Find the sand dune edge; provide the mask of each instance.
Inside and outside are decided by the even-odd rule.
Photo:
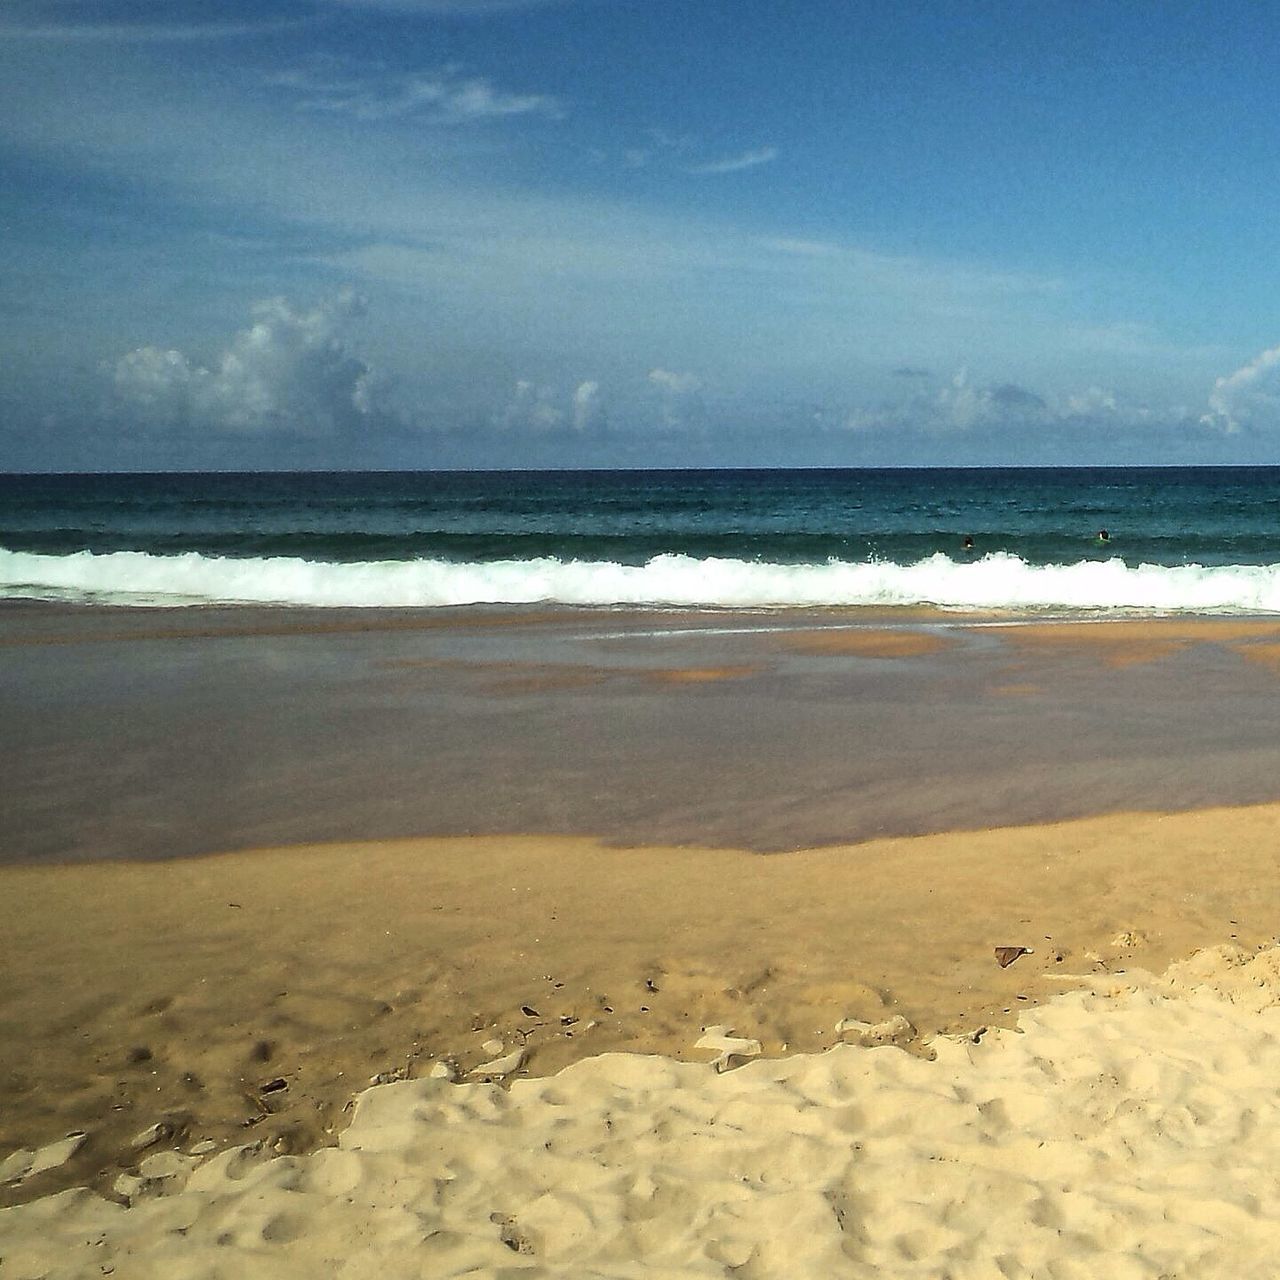
[[[1020,1017],[1017,1029],[932,1039],[933,1062],[891,1047],[836,1046],[822,1053],[751,1062],[732,1071],[655,1056],[608,1054],[578,1062],[552,1077],[517,1081],[510,1088],[429,1078],[377,1086],[360,1093],[352,1122],[334,1146],[305,1156],[276,1156],[257,1143],[203,1158],[168,1152],[143,1163],[140,1178],[121,1186],[123,1205],[77,1189],[0,1212],[0,1257],[12,1277],[103,1275],[194,1276],[561,1274],[584,1276],[1241,1275],[1271,1263],[1280,1232],[1280,947],[1255,953],[1226,945],[1202,951],[1163,974],[1095,975]]]

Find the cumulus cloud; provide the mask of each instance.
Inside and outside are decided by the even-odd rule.
[[[566,412],[557,402],[556,394],[552,388],[537,385],[530,380],[522,379],[516,383],[512,396],[496,418],[496,425],[505,430],[529,433],[540,433],[562,429],[566,421]]]
[[[1131,419],[1145,419],[1151,416],[1149,408],[1143,405],[1129,404],[1121,400],[1114,391],[1094,386],[1067,395],[1061,404],[1065,416],[1098,419],[1126,418]]]
[[[651,370],[648,376],[649,385],[659,394],[660,419],[663,426],[670,429],[684,429],[703,424],[706,414],[701,395],[702,383],[695,375],[687,372],[677,372],[658,367]]]
[[[974,431],[979,428],[1038,422],[1051,416],[1044,398],[1014,383],[973,385],[966,370],[961,370],[944,386],[931,393],[922,390],[903,403],[875,409],[859,409],[850,414],[847,424],[854,431],[909,427],[933,433]]]
[[[509,117],[535,115],[557,117],[563,113],[558,101],[549,95],[509,92],[496,88],[486,77],[466,76],[455,66],[407,72],[390,71],[383,67],[328,58],[313,60],[308,66],[277,72],[266,77],[267,84],[293,94],[300,109],[345,114],[366,122],[414,116],[436,124],[457,125],[480,123]]]
[[[1251,429],[1280,425],[1280,345],[1263,351],[1251,361],[1233,372],[1218,378],[1209,397],[1209,412],[1201,417],[1201,423],[1230,436]]]
[[[207,368],[178,351],[143,346],[122,356],[112,371],[115,390],[123,406],[145,419],[158,424],[194,426],[230,432],[288,431],[306,435],[321,435],[355,427],[379,411],[378,389],[368,366],[349,351],[341,334],[347,322],[363,312],[363,302],[353,294],[347,292],[311,310],[297,310],[282,297],[259,302],[252,309],[252,325],[236,334],[223,354]]]
[[[950,387],[943,388],[938,394],[935,403],[941,418],[963,430],[979,425],[1004,422],[1014,418],[1026,421],[1040,419],[1047,414],[1047,406],[1043,398],[1017,384],[1007,383],[978,387],[970,385],[966,372],[956,375]]]
[[[600,384],[592,379],[579,384],[574,393],[572,419],[575,430],[581,433],[599,430],[606,424]]]
[[[495,426],[504,431],[534,436],[573,432],[582,435],[600,432],[607,426],[603,393],[600,384],[594,380],[583,380],[570,392],[537,383],[529,379],[522,379],[517,382],[510,398],[493,420]]]

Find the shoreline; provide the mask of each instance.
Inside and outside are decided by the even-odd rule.
[[[887,840],[768,857],[714,848],[609,848],[588,839],[484,838],[265,850],[167,862],[0,868],[0,935],[8,984],[0,1009],[0,1158],[84,1130],[90,1137],[64,1166],[0,1190],[0,1204],[87,1182],[102,1191],[148,1156],[210,1140],[220,1148],[250,1139],[279,1154],[317,1149],[340,1133],[351,1096],[374,1079],[418,1078],[442,1061],[459,1075],[521,1050],[508,1078],[545,1077],[582,1058],[620,1051],[705,1061],[695,1046],[705,1026],[727,1026],[774,1057],[813,1052],[835,1043],[842,1018],[877,1026],[903,1016],[914,1031],[887,1033],[918,1052],[930,1036],[1005,1025],[1062,989],[1062,974],[1115,975],[1137,966],[1158,971],[1199,948],[1229,942],[1253,951],[1274,940],[1280,895],[1273,873],[1280,806],[1094,818],[1063,824]],[[994,953],[1004,945],[1030,949],[1005,969]]]

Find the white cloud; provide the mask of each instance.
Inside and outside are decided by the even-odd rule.
[[[1003,434],[1035,429],[1106,425],[1118,429],[1148,427],[1157,420],[1148,405],[1127,400],[1114,391],[1095,386],[1059,396],[1043,396],[1016,383],[973,384],[966,370],[961,370],[946,384],[932,391],[921,390],[898,403],[853,410],[844,423],[848,429],[861,432],[917,432],[933,436],[993,432]],[[909,369],[914,382],[923,372]]]
[[[654,367],[648,375],[648,383],[659,392],[661,420],[663,426],[670,429],[683,429],[702,424],[705,420],[705,408],[701,396],[702,382],[694,375],[687,372],[676,372]]]
[[[557,117],[563,113],[558,101],[549,95],[508,92],[495,88],[487,78],[463,76],[456,66],[413,72],[398,72],[326,59],[306,68],[278,72],[267,77],[267,84],[295,94],[298,106],[305,110],[347,114],[366,122],[412,116],[440,124],[468,124],[526,115]]]
[[[310,311],[295,310],[284,298],[271,299],[254,305],[252,325],[236,334],[227,349],[207,368],[178,351],[144,346],[124,355],[113,368],[114,388],[123,405],[148,420],[165,425],[185,425],[231,432],[288,431],[308,435],[321,435],[352,427],[378,412],[377,393],[369,368],[348,350],[340,335],[347,320],[361,313],[363,304],[352,294],[346,293]]]
[[[599,162],[614,160],[626,169],[635,170],[652,166],[668,172],[697,176],[731,174],[772,162],[780,155],[778,148],[770,146],[755,148],[728,156],[713,156],[701,160],[711,149],[695,134],[652,127],[645,130],[641,140],[622,147],[620,151],[594,151],[593,156]]]
[[[1251,428],[1263,428],[1280,425],[1280,345],[1263,351],[1251,361],[1233,372],[1218,378],[1209,397],[1209,412],[1202,416],[1201,422],[1226,434],[1237,434]]]
[[[495,424],[504,430],[526,433],[544,433],[561,429],[566,421],[566,412],[556,402],[556,394],[551,388],[540,386],[527,379],[522,379],[517,382],[510,400],[498,416]]]
[[[599,382],[587,380],[579,384],[573,395],[573,415],[572,419],[575,430],[581,433],[597,430],[604,425],[604,409]]]
[[[839,258],[848,256],[850,251],[839,245],[829,242],[790,237],[768,237],[761,240],[761,247],[772,252],[802,257],[819,258]]]
[[[209,371],[192,366],[186,356],[175,350],[162,350],[152,347],[142,347],[128,353],[116,363],[113,378],[118,393],[132,406],[160,417],[169,418],[185,417],[195,387],[211,378]]]
[[[225,39],[253,36],[302,25],[302,19],[292,20],[267,20],[255,22],[154,23],[146,22],[64,22],[0,23],[0,40],[23,40],[57,42],[105,42],[146,44]]]
[[[594,380],[583,380],[567,395],[560,389],[536,383],[530,379],[521,379],[516,384],[510,399],[494,419],[494,425],[505,431],[530,435],[541,435],[569,431],[584,434],[600,430],[605,424],[605,408],[600,384]]]
[[[934,405],[938,419],[961,430],[1014,420],[1023,422],[1041,420],[1049,415],[1048,407],[1041,397],[1013,383],[976,387],[970,384],[966,371],[960,371],[949,386],[942,388],[935,397]]]
[[[1149,412],[1144,406],[1125,406],[1114,391],[1094,386],[1068,395],[1062,403],[1067,416],[1098,418],[1109,418],[1119,416],[1148,416]]]
[[[688,167],[687,172],[699,175],[714,175],[734,173],[759,166],[771,162],[776,159],[779,153],[776,147],[768,146],[749,150],[734,156]]]
[[[655,368],[647,375],[650,383],[667,392],[674,394],[687,394],[697,392],[701,387],[701,381],[694,375],[686,372],[682,373],[669,371],[661,368]]]

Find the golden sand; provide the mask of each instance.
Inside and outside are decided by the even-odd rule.
[[[166,1127],[158,1148],[206,1138],[221,1144],[261,1137],[275,1150],[305,1150],[332,1139],[353,1093],[377,1076],[418,1075],[442,1059],[465,1071],[515,1044],[526,1051],[521,1073],[548,1074],[581,1057],[619,1049],[689,1057],[704,1025],[728,1025],[778,1055],[828,1046],[841,1017],[875,1022],[903,1013],[921,1034],[1005,1022],[1047,995],[1061,972],[1163,965],[1201,946],[1232,939],[1252,948],[1272,938],[1280,911],[1280,805],[1173,815],[1122,815],[1054,825],[881,841],[772,856],[693,848],[607,848],[585,839],[483,838],[264,850],[163,863],[0,869],[0,1151],[39,1147],[76,1129],[91,1136],[69,1163],[5,1193],[20,1199],[88,1179],[104,1185],[138,1159],[129,1143],[155,1123]],[[1000,945],[1032,948],[1007,969],[995,962]]]
[[[749,678],[758,674],[763,668],[755,664],[734,664],[705,667],[667,667],[645,671],[644,676],[651,681],[661,684],[700,684]]]
[[[125,1275],[135,1280],[308,1277],[456,1277],[529,1275],[686,1280],[735,1276],[875,1280],[888,1275],[957,1280],[1175,1276],[1211,1280],[1271,1275],[1280,1238],[1280,1102],[1280,952],[1213,948],[1158,979],[1140,973],[1061,994],[1020,1017],[1018,1030],[933,1040],[930,1060],[897,1049],[845,1046],[726,1070],[653,1056],[609,1054],[587,1059],[552,1077],[499,1086],[427,1077],[367,1089],[336,1145],[305,1156],[276,1156],[263,1144],[147,1156],[115,1185],[116,1202],[75,1190],[0,1213],[6,1271],[20,1278]]]
[[[1195,645],[1223,645],[1254,659],[1266,660],[1262,655],[1276,645],[1265,643],[1280,635],[1280,623],[1264,620],[1202,619],[1163,619],[1084,622],[1060,622],[992,628],[1014,648],[1059,650],[1084,649],[1097,653],[1107,666],[1122,667],[1158,662]]]
[[[951,647],[956,643],[954,638],[933,632],[860,627],[851,629],[792,632],[785,637],[785,647],[794,652],[816,655],[849,656],[872,658],[907,658],[932,654]]]

